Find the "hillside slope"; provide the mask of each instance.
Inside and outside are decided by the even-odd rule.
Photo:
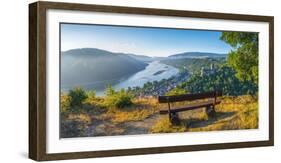
[[[182,53],[171,55],[168,57],[171,59],[189,58],[224,58],[228,55],[226,54],[211,53],[205,52],[185,52],[183,53]]]
[[[141,61],[135,59],[125,54],[121,53],[113,53],[108,51],[92,48],[84,48],[82,49],[75,49],[64,52],[61,53],[61,84],[63,88],[78,86],[89,87],[93,87],[97,88],[99,87],[103,87],[107,84],[111,84],[125,77],[133,74],[145,68],[147,64]]]

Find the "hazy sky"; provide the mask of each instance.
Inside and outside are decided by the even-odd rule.
[[[115,52],[133,53],[134,54],[152,56],[168,56],[174,54],[185,52],[202,52],[225,53],[229,52],[231,48],[230,46],[219,39],[221,32],[215,31],[191,30],[156,28],[150,28],[114,26],[92,25],[68,24],[61,24],[61,50],[64,51],[77,48],[97,48]]]

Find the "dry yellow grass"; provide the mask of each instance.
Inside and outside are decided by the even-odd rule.
[[[170,123],[167,117],[163,118],[154,125],[151,129],[151,133],[161,133],[180,132],[187,131],[191,132],[200,131],[215,131],[224,130],[247,129],[254,129],[258,128],[258,103],[256,99],[250,96],[239,96],[237,97],[223,97],[221,104],[217,105],[216,104],[217,119],[209,119],[203,109],[196,110],[192,111],[188,111],[189,113],[187,117],[182,116],[181,123],[179,126],[175,126]],[[180,115],[185,113],[181,112]]]
[[[153,114],[157,112],[158,108],[159,108],[157,100],[154,98],[137,98],[133,100],[133,104],[135,105],[125,108],[121,109],[115,108],[110,108],[108,112],[106,113],[105,113],[107,117],[110,117],[112,122],[115,123],[119,123],[131,121],[138,121],[143,120]]]
[[[170,123],[172,122],[170,122],[168,117],[163,117],[153,126],[152,127],[150,131],[152,133],[169,133],[182,132],[186,131],[186,127],[183,125],[175,126]]]
[[[70,105],[70,96],[69,96],[66,94],[61,94],[60,102],[61,104],[61,112],[66,112],[67,110]]]
[[[157,111],[162,107],[167,106],[163,104],[159,104],[158,99],[153,97],[144,97],[142,98],[134,98],[133,101],[134,105],[140,108],[140,107],[143,108],[151,109],[155,111]]]
[[[236,98],[229,98],[231,97],[224,98],[221,104],[216,106],[216,111],[222,113],[227,113],[231,112],[235,113],[232,116],[221,119],[209,125],[203,127],[191,128],[190,127],[188,131],[208,131],[225,130],[246,129],[257,129],[258,127],[258,104],[257,100],[250,96],[240,96]]]
[[[104,99],[99,97],[88,97],[83,103],[83,104],[95,106],[103,107]]]
[[[89,115],[80,113],[81,114],[69,114],[67,118],[67,120],[73,120],[77,121],[82,122],[85,124],[90,124],[91,122],[91,117]]]
[[[144,109],[140,109],[142,110],[125,111],[117,111],[111,115],[112,117],[111,121],[115,123],[118,123],[132,121],[138,121],[143,120],[148,117],[155,112],[151,111],[153,110]]]

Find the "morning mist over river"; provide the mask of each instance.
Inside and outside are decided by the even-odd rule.
[[[149,63],[147,67],[143,70],[136,73],[135,74],[113,86],[114,89],[119,90],[123,88],[126,89],[129,87],[143,87],[144,84],[148,82],[159,81],[160,81],[163,79],[167,79],[175,75],[179,72],[179,70],[171,66],[161,63],[158,61],[154,61],[150,63]],[[97,95],[103,95],[104,91],[97,91]]]
[[[97,81],[90,83],[77,83],[78,86],[85,88],[89,90],[95,90],[97,96],[102,96],[104,95],[106,86],[111,85],[116,90],[125,89],[136,87],[143,87],[144,84],[148,82],[160,81],[163,79],[168,79],[173,76],[177,74],[179,71],[178,69],[172,66],[164,64],[159,61],[151,61],[153,62],[149,62],[145,68],[129,76],[125,77],[124,76],[119,78],[120,79],[116,79],[101,81]],[[73,87],[68,86],[62,84],[61,86],[64,91],[66,91],[73,88]]]

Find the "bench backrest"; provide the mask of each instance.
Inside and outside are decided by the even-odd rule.
[[[185,94],[181,95],[165,96],[159,96],[158,99],[159,103],[166,103],[173,102],[190,101],[202,99],[209,98],[215,98],[221,96],[222,96],[222,91],[210,91],[212,92],[208,92],[193,94]]]

